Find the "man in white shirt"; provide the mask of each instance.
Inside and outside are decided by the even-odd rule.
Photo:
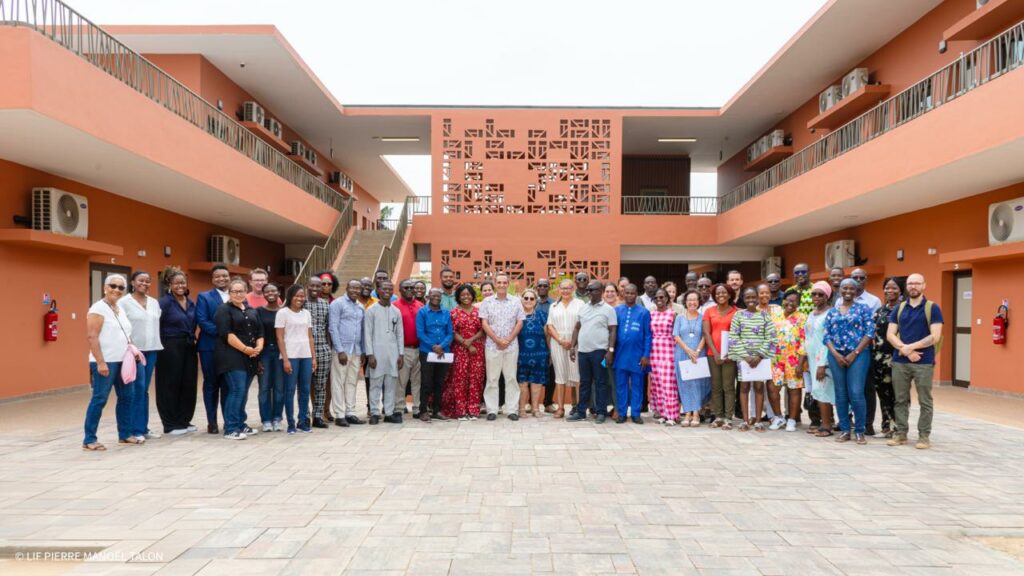
[[[508,294],[509,278],[504,274],[498,274],[494,280],[496,293],[482,302],[478,313],[486,336],[485,349],[486,383],[483,395],[487,411],[487,421],[496,421],[499,399],[499,379],[503,375],[506,383],[505,412],[510,420],[515,421],[519,419],[518,411],[520,391],[517,379],[518,353],[518,343],[517,338],[526,317],[519,298]]]

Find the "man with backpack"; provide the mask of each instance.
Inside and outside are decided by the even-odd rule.
[[[925,281],[923,275],[914,273],[907,278],[906,285],[908,300],[900,304],[890,315],[887,339],[894,347],[892,370],[892,378],[895,395],[894,413],[896,424],[896,431],[892,439],[886,443],[890,446],[906,445],[909,426],[910,387],[912,382],[916,385],[920,409],[918,424],[918,441],[914,447],[925,450],[930,447],[930,434],[933,415],[932,384],[936,353],[941,346],[943,318],[939,306],[924,297]]]

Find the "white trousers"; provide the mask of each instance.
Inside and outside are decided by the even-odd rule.
[[[508,415],[518,414],[520,391],[517,379],[517,372],[518,350],[485,350],[486,376],[486,383],[483,395],[486,408],[488,414],[496,414],[499,408],[499,379],[504,374],[505,386],[505,398],[504,413]]]
[[[419,349],[406,347],[403,351],[403,366],[400,370],[397,384],[395,389],[393,406],[392,411],[402,413],[406,407],[406,397],[405,390],[406,382],[411,381],[411,392],[413,400],[414,413],[418,413],[421,382],[421,373]]]
[[[339,363],[337,353],[332,353],[331,382],[331,412],[336,419],[349,416],[355,416],[355,407],[358,387],[360,382],[360,368],[361,356],[349,354],[347,363],[344,367]]]

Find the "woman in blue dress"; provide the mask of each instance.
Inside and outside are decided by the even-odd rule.
[[[520,387],[519,414],[526,414],[525,407],[530,406],[533,417],[539,417],[544,408],[542,403],[547,379],[548,355],[549,355],[545,327],[547,323],[547,315],[541,310],[537,310],[538,294],[532,289],[528,289],[523,292],[521,299],[526,318],[518,335],[519,353],[517,371],[517,377]]]
[[[706,352],[703,334],[703,314],[699,312],[700,296],[697,291],[691,290],[683,294],[684,311],[676,316],[672,333],[675,341],[674,358],[676,365],[676,378],[679,389],[683,419],[680,426],[687,427],[700,425],[699,411],[709,399],[711,390],[710,378],[700,378],[683,380],[679,367],[680,361],[698,362],[699,358],[706,357]]]

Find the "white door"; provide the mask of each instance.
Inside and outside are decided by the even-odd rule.
[[[958,275],[955,279],[955,292],[956,296],[955,307],[954,338],[953,348],[954,360],[954,371],[953,380],[955,385],[966,387],[970,386],[971,362],[971,327],[972,323],[973,279],[969,273],[964,275]]]

